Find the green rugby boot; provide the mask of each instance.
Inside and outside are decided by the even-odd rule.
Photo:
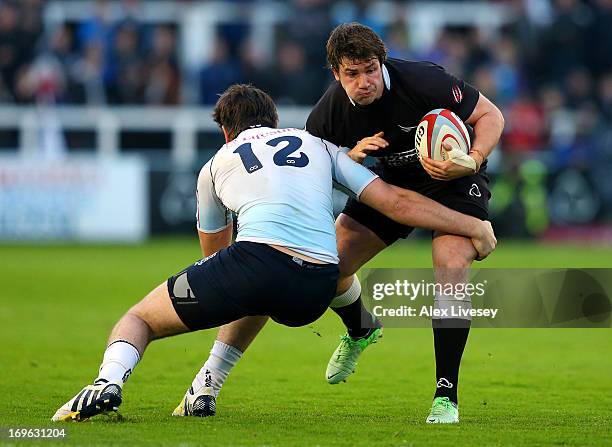
[[[458,406],[454,403],[450,401],[448,397],[439,397],[435,398],[429,415],[426,420],[426,423],[431,424],[451,424],[459,422],[459,417]]]
[[[382,335],[382,327],[373,328],[367,336],[355,339],[346,334],[341,337],[341,342],[332,355],[328,364],[326,372],[326,379],[329,384],[336,384],[346,380],[348,376],[354,372],[357,365],[357,360],[363,351],[370,345],[376,342]]]

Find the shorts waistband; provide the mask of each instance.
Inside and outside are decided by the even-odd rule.
[[[302,268],[311,269],[316,269],[337,268],[337,264],[329,263],[315,263],[307,261],[295,256],[288,254],[276,249],[265,243],[262,243],[250,241],[241,241],[234,244],[237,247],[243,247],[245,248],[250,247],[256,250],[264,250],[279,259],[283,259],[287,262],[295,264]]]
[[[324,268],[328,267],[333,264],[326,263],[320,264],[322,263],[315,263],[304,260],[295,256],[292,256],[291,259],[292,261],[300,266],[305,268],[316,269]]]

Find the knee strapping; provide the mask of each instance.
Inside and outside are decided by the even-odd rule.
[[[468,295],[461,299],[458,298],[452,295],[440,295],[435,295],[434,308],[441,310],[441,315],[432,317],[439,320],[449,319],[458,319],[471,321],[471,317],[470,312],[472,308],[471,297]]]
[[[330,307],[334,308],[338,308],[347,306],[355,302],[360,297],[361,293],[361,286],[359,281],[356,275],[353,275],[353,281],[351,285],[347,291],[342,294],[335,297],[330,303]]]

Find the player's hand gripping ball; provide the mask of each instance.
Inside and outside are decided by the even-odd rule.
[[[437,161],[445,161],[449,160],[456,164],[470,169],[476,171],[476,163],[474,159],[468,155],[471,147],[471,142],[469,133],[464,123],[456,114],[449,110],[445,109],[435,109],[425,115],[417,127],[415,139],[415,145],[419,152],[419,157],[428,157]],[[443,143],[450,145],[452,149],[449,151],[443,148]]]

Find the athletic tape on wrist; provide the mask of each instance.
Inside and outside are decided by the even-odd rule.
[[[336,308],[344,307],[349,305],[355,302],[360,297],[361,293],[361,286],[359,281],[356,275],[353,275],[353,282],[348,290],[342,294],[335,297],[331,302],[329,307]]]

